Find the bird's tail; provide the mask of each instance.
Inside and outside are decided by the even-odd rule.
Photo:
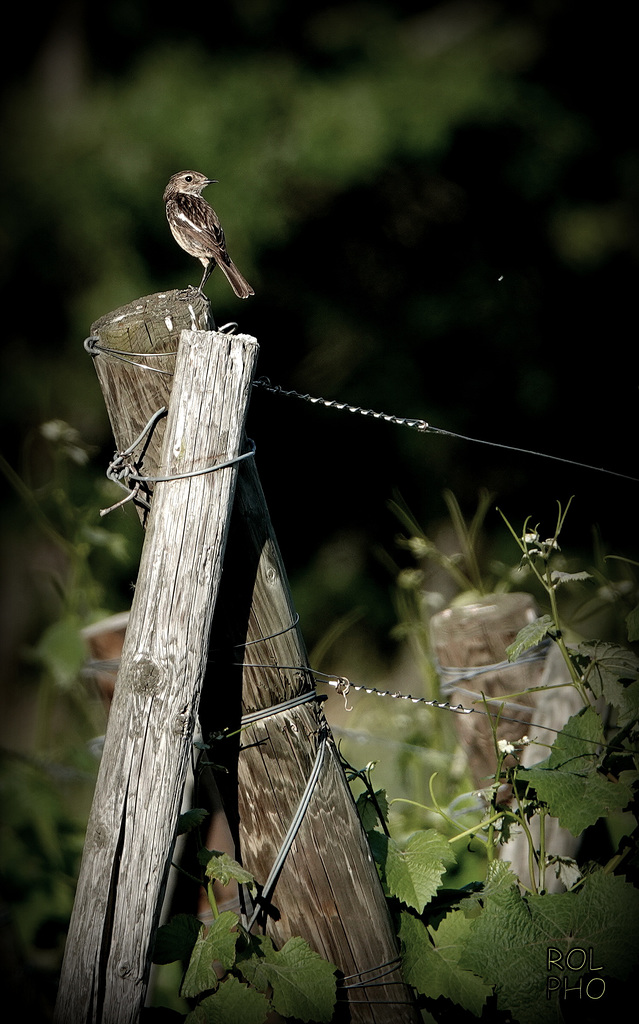
[[[229,257],[228,263],[223,260],[219,260],[218,264],[224,273],[232,287],[236,295],[241,298],[246,298],[255,294],[253,289],[240,272]]]

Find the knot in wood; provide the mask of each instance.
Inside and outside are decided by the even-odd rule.
[[[127,960],[123,960],[118,964],[117,969],[117,973],[122,979],[130,975],[133,969],[133,965]]]
[[[278,583],[279,577],[276,567],[272,565],[267,565],[265,572],[265,576],[266,582],[272,586],[274,586]]]
[[[172,730],[176,735],[185,736],[189,735],[192,725],[192,705],[189,703],[174,717],[173,722]]]
[[[107,825],[103,822],[99,822],[94,826],[92,837],[94,848],[101,849],[108,845],[111,835],[111,831]]]
[[[141,652],[135,655],[131,668],[130,677],[130,681],[131,689],[136,693],[144,695],[152,695],[159,689],[161,674],[159,665],[147,652]]]

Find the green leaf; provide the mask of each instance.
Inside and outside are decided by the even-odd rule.
[[[216,989],[219,983],[219,977],[214,965],[219,964],[224,971],[229,970],[235,962],[235,949],[239,934],[237,930],[238,916],[229,910],[217,917],[207,930],[203,925],[194,946],[181,988],[181,995],[185,998],[193,998],[208,990]]]
[[[633,652],[617,644],[598,641],[587,641],[577,647],[578,652],[586,656],[589,662],[586,674],[586,682],[596,697],[601,697],[618,710],[617,721],[621,727],[639,718],[639,660]]]
[[[201,825],[210,812],[202,808],[193,808],[179,815],[176,835],[182,835],[191,831]]]
[[[246,979],[260,991],[272,990],[272,1002],[276,1011],[285,1017],[293,1017],[303,1021],[328,1022],[332,1019],[336,998],[336,988],[335,967],[312,950],[302,938],[296,937],[290,938],[280,951],[275,950],[269,937],[261,936],[256,939],[260,954],[239,962],[238,967]]]
[[[554,742],[549,758],[534,767],[518,770],[518,777],[533,787],[539,799],[546,803],[551,814],[574,835],[578,836],[588,827],[614,810],[623,810],[632,797],[633,773],[623,772],[618,781],[611,781],[598,771],[599,760],[598,747],[604,740],[602,724],[598,714],[593,708],[587,708],[570,719]]]
[[[211,881],[218,880],[223,885],[227,885],[233,880],[248,887],[252,891],[256,889],[254,876],[235,860],[226,853],[203,849],[198,852],[198,861],[205,866],[205,873]]]
[[[472,923],[461,910],[453,910],[440,923],[436,931],[426,926],[407,912],[402,912],[399,934],[402,944],[402,967],[404,979],[420,993],[434,999],[443,996],[477,1016],[481,1015],[483,1005],[492,992],[492,987],[475,974],[459,967],[459,959],[469,935]]]
[[[629,642],[635,642],[639,640],[639,606],[637,606],[626,616],[627,632]]]
[[[167,964],[180,960],[185,961],[189,959],[201,928],[201,922],[194,916],[187,914],[178,914],[172,918],[170,922],[160,927],[156,934],[153,957],[153,964]]]
[[[546,803],[551,814],[558,819],[560,824],[571,832],[574,836],[578,836],[588,827],[592,825],[600,818],[608,815],[612,812],[622,810],[627,806],[633,795],[631,784],[637,773],[621,773],[625,778],[617,783],[611,782],[598,772],[580,776],[566,772],[531,769],[525,774],[534,788],[539,799]]]
[[[217,991],[203,1000],[185,1019],[184,1024],[264,1024],[271,1009],[269,1002],[263,995],[241,982],[233,976],[229,976],[219,986]]]
[[[520,630],[512,643],[506,649],[506,654],[509,661],[514,661],[529,649],[539,644],[555,626],[553,619],[548,615],[544,615],[532,622],[526,625]]]
[[[598,764],[600,749],[605,740],[603,724],[599,715],[592,706],[581,710],[571,717],[556,738],[547,761],[542,763],[553,769],[567,769],[574,772],[590,771]]]
[[[519,1024],[548,1024],[565,1020],[560,1012],[558,999],[552,988],[547,999],[548,978],[561,978],[569,974],[569,983],[572,987],[594,967],[603,968],[596,976],[624,981],[632,977],[637,965],[636,949],[639,942],[639,891],[622,878],[599,871],[587,877],[581,890],[566,893],[522,896],[516,887],[487,898],[482,914],[471,923],[471,929],[459,961],[460,966],[474,972],[497,989],[499,1009],[509,1012]],[[566,970],[566,956],[572,951],[585,950],[584,965],[579,969]],[[605,1020],[606,1000],[605,994],[597,1004],[598,1019]],[[571,954],[571,961],[578,969],[582,958],[580,953]],[[564,970],[548,961],[561,956]]]
[[[592,578],[592,575],[586,571],[583,571],[571,573],[556,570],[551,572],[550,577],[555,586],[555,587],[567,583],[585,581]]]
[[[486,898],[501,893],[506,893],[518,882],[517,877],[510,868],[508,862],[497,860],[488,864],[485,881],[480,890],[470,893],[463,902],[462,909],[467,916],[474,913],[473,905],[483,902]]]
[[[436,893],[446,870],[456,862],[455,855],[446,839],[432,828],[413,833],[402,848],[394,839],[378,832],[369,833],[369,839],[375,860],[380,865],[389,893],[420,913]]]
[[[81,538],[86,541],[93,547],[99,547],[103,548],[117,561],[124,562],[130,557],[129,550],[129,543],[127,539],[124,535],[90,524],[83,524],[80,531]]]
[[[388,820],[389,805],[385,789],[380,789],[374,792],[374,800],[368,791],[362,792],[357,799],[356,806],[365,832],[370,832],[380,823],[379,818],[379,811],[381,811],[384,821]]]

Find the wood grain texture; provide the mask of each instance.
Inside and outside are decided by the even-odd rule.
[[[266,717],[242,731],[239,753],[216,744],[211,757],[216,762],[226,756],[231,770],[237,764],[238,786],[233,793],[221,775],[219,782],[240,858],[261,884],[267,879],[313,767],[320,735],[328,731],[328,743],[321,773],[301,826],[280,875],[271,901],[280,918],[267,917],[265,929],[278,946],[297,934],[348,976],[367,971],[395,958],[399,949],[376,868],[319,701]],[[314,688],[287,578],[255,466],[245,462],[240,471],[219,598],[214,619],[211,643],[212,677],[205,684],[201,709],[202,730],[237,729],[241,715],[270,707]],[[407,1024],[421,1019],[398,969],[376,986],[351,990],[348,1021],[382,1024]],[[351,980],[371,982],[378,971]]]
[[[218,471],[156,484],[118,679],[114,693],[67,942],[55,1017],[57,1024],[127,1024],[138,1020],[145,997],[150,965],[150,945],[154,937],[170,861],[207,657],[211,620],[219,586],[238,465]],[[198,331],[184,331],[181,338],[160,464],[162,476],[202,470],[242,452],[244,423],[258,346],[253,338]]]
[[[169,404],[181,330],[211,330],[213,325],[208,300],[195,291],[189,289],[145,296],[102,317],[92,324],[91,333],[101,347],[114,350],[114,355],[96,350],[93,359],[118,452],[127,450],[157,410]],[[158,420],[145,442],[138,447],[132,460],[141,475],[158,475],[166,418]],[[146,504],[136,502],[137,512],[145,526],[148,514]],[[153,492],[153,484],[142,484],[142,495],[149,502]],[[116,353],[130,353],[129,359]],[[114,500],[121,496],[114,490]]]
[[[215,733],[238,728],[240,717],[314,688],[282,560],[253,460],[241,463],[210,642],[209,666],[200,702],[201,729]],[[272,895],[280,920],[268,919],[266,929],[278,945],[299,934],[347,975],[372,969],[397,956],[397,943],[382,888],[330,733],[322,771],[305,819]],[[226,741],[211,752],[212,761],[228,764],[229,774],[217,778],[234,835],[237,855],[263,884],[267,877],[313,766],[319,736],[327,727],[320,705],[316,702],[267,718],[241,733],[241,742]],[[91,330],[106,346],[133,352],[136,363],[147,348],[168,353],[147,363],[169,371],[163,375],[108,356],[96,356],[95,363],[119,449],[127,448],[159,406],[168,404],[171,389],[175,342],[165,320],[173,327],[183,321],[161,296],[141,300],[98,321]],[[385,978],[382,986],[352,990],[349,1008],[340,1009],[339,1020],[376,1024],[415,1024],[421,1019],[398,971]],[[182,636],[177,629],[167,631],[165,655],[158,639],[146,664],[136,665],[135,690],[139,700],[157,701],[158,677],[163,660],[188,657],[181,647],[192,645],[188,631]],[[158,442],[164,430],[164,420],[153,435],[141,466],[151,476],[159,465]],[[165,746],[153,756],[154,769],[163,780],[162,760],[176,758],[176,749]],[[105,841],[117,830],[117,820],[103,829],[98,820],[93,844]],[[138,745],[142,742],[126,716],[117,725]],[[89,910],[98,924],[107,904],[96,902]],[[154,614],[142,626],[144,636],[154,635]],[[120,858],[137,856],[133,844],[119,851]],[[177,794],[161,781],[172,807]],[[121,747],[113,760],[128,763],[126,751]],[[375,972],[351,980],[373,981]],[[151,833],[155,828],[150,814],[146,825]],[[115,776],[126,769],[113,763]],[[142,832],[136,833],[140,843],[147,842]],[[111,958],[120,954],[112,945]]]

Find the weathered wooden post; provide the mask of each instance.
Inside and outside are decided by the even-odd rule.
[[[212,330],[213,324],[208,301],[192,288],[145,296],[100,318],[91,326],[91,336],[85,344],[92,355],[118,451],[125,452],[158,410],[168,406],[173,382],[177,349],[182,330]],[[147,477],[157,476],[166,420],[160,417],[135,449],[135,462]],[[146,524],[153,487],[153,483],[140,483],[135,504],[142,523]]]
[[[537,606],[531,595],[516,592],[489,595],[473,603],[447,609],[432,617],[430,630],[433,648],[439,663],[442,688],[453,704],[467,704],[484,693],[494,714],[500,712],[500,699],[516,694],[505,702],[505,708],[497,729],[498,739],[513,742],[531,730],[537,743],[552,745],[557,732],[580,707],[580,698],[570,681],[563,659],[556,648],[541,647],[530,651],[527,657],[512,663],[507,662],[506,650],[521,628],[538,618]],[[475,785],[481,789],[491,784],[496,765],[492,727],[488,717],[474,715],[454,717],[458,735],[467,755]],[[579,843],[554,817],[546,824],[545,845],[548,853],[564,857],[573,857]],[[525,878],[530,868],[527,840],[522,833],[516,833],[508,842],[498,847],[498,855],[511,864],[519,878]],[[529,766],[547,757],[547,745],[524,747],[520,762]],[[560,891],[565,887],[548,872],[545,883],[547,891]],[[539,819],[535,815],[529,825],[531,835],[539,843]],[[500,795],[505,803],[511,795],[504,786]],[[535,687],[549,687],[536,693]],[[514,763],[510,756],[505,763]]]
[[[538,684],[543,670],[543,660],[529,660],[507,665],[506,649],[523,626],[532,622],[539,616],[534,599],[526,593],[489,594],[469,604],[449,608],[433,616],[430,627],[433,650],[439,663],[442,690],[453,704],[468,704],[470,697],[479,698],[482,692],[491,700],[490,707],[497,713],[499,709],[499,698],[516,692],[517,714],[504,712],[505,716],[517,718],[522,721],[499,723],[498,738],[510,741],[520,738],[526,731],[526,723],[530,721],[534,701],[532,696],[522,692]],[[466,753],[475,783],[479,787],[487,786],[495,769],[494,743],[489,718],[475,715],[455,715],[455,726]]]
[[[348,979],[343,994],[352,1022],[376,1024],[413,1024],[421,1019],[409,988],[403,983],[397,959],[398,947],[382,888],[355,805],[319,702],[311,699],[314,686],[284,567],[255,465],[244,462],[240,469],[221,589],[214,619],[211,644],[212,672],[218,686],[204,686],[201,714],[202,730],[236,729],[243,718],[236,793],[229,793],[221,775],[219,782],[241,861],[264,886],[271,874],[308,782],[321,758],[320,768],[296,837],[283,862],[274,886],[265,895],[280,917],[257,918],[279,946],[293,935],[300,935],[318,952],[337,965]],[[219,743],[210,756],[217,762],[224,759],[224,743]]]
[[[364,1024],[415,1024],[420,1019],[410,989],[403,984],[399,971],[397,942],[374,863],[319,702],[313,696],[313,682],[283,565],[253,461],[242,461],[211,637],[209,674],[203,689],[200,714],[203,730],[218,733],[244,722],[240,749],[227,746],[225,753],[215,750],[213,761],[228,759],[230,787],[224,787],[225,807],[236,837],[237,854],[262,885],[270,878],[285,834],[300,804],[300,797],[315,772],[316,780],[295,839],[266,895],[280,917],[260,920],[278,944],[297,934],[339,967],[348,980],[345,990],[350,1020]],[[171,334],[177,320],[167,296],[152,297],[106,316],[93,325],[90,345],[119,450],[125,450],[142,431],[158,405],[167,404],[172,384],[170,353],[176,346]],[[138,495],[141,520],[146,523],[149,502],[153,509],[148,528],[157,520],[157,500],[166,484],[143,483]],[[150,440],[143,440],[144,475],[156,475],[158,440],[164,421],[157,421]],[[176,630],[164,639],[178,650],[181,637]],[[120,1024],[120,1018],[96,1016],[95,1020]],[[119,856],[134,856],[134,848],[126,846]],[[123,659],[133,643],[128,630]],[[275,707],[288,699],[295,703],[285,709]],[[131,459],[138,464],[140,444]],[[136,393],[151,388],[153,397]],[[175,755],[164,747],[163,758]],[[203,502],[201,516],[209,509]]]
[[[158,477],[167,478],[156,482],[137,585],[111,709],[63,964],[55,1018],[58,1024],[128,1024],[138,1020],[146,993],[152,944],[167,878],[206,662],[211,621],[221,574],[237,470],[236,463],[214,472],[214,466],[242,455],[245,417],[258,347],[254,338],[186,330],[181,337]]]

